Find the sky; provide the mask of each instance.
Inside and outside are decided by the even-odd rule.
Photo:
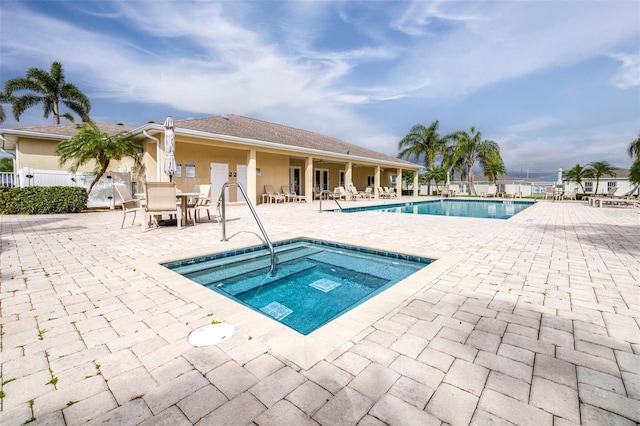
[[[63,63],[66,80],[76,85],[92,101],[91,117],[94,121],[139,126],[151,120],[161,122],[169,115],[182,119],[224,114],[236,114],[321,133],[396,157],[399,142],[416,123],[428,126],[438,119],[440,136],[475,127],[484,138],[497,141],[510,176],[555,176],[556,169],[605,160],[618,167],[630,167],[627,146],[640,134],[640,5],[639,1],[518,1],[257,1],[153,0],[25,1],[3,0],[0,4],[0,84],[25,74],[31,66],[48,71],[53,60]],[[52,124],[39,106],[27,110],[16,123],[8,105],[4,105],[8,118],[1,126],[9,128]]]

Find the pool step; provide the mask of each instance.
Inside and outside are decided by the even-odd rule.
[[[227,285],[223,282],[219,282],[216,286],[224,291],[228,294],[235,296],[251,291],[259,289],[261,286],[270,285],[286,279],[293,275],[305,272],[316,267],[315,263],[306,261],[302,261],[293,265],[288,265],[286,274],[279,272],[273,277],[268,275],[264,276],[258,276],[231,283]]]
[[[352,257],[332,252],[323,251],[312,255],[308,259],[363,274],[371,275],[375,277],[390,280],[394,280],[398,275],[403,274],[408,266],[405,264],[400,264],[390,259],[387,261],[363,262],[363,263],[355,261]],[[416,270],[421,269],[416,267]]]
[[[209,270],[213,262],[209,263],[207,268],[200,267],[198,270],[188,273],[181,273],[186,277],[200,284],[208,286],[216,285],[216,283],[228,281],[240,276],[252,274],[261,271],[266,275],[271,267],[270,258],[262,251],[259,256],[255,256],[238,262],[237,258],[233,261],[224,262],[221,266],[216,266],[214,270]],[[285,250],[276,252],[277,263],[283,263],[314,255],[320,250],[309,247],[298,247],[297,249]],[[259,276],[261,281],[263,276]]]

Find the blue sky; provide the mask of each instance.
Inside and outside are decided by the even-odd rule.
[[[624,168],[632,163],[625,150],[640,131],[640,1],[246,1],[5,1],[0,4],[0,83],[23,75],[30,66],[48,70],[52,61],[62,62],[68,81],[77,85],[92,100],[92,120],[139,126],[150,120],[163,121],[168,114],[177,119],[222,114],[238,114],[322,133],[396,156],[398,142],[413,125],[439,121],[441,135],[475,126],[485,138],[497,141],[510,174],[553,174],[556,169],[603,160]],[[3,128],[49,124],[38,107],[28,110],[17,124],[10,114]]]

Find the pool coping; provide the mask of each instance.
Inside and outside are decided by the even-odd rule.
[[[484,198],[455,198],[447,197],[445,198],[438,198],[419,201],[396,202],[391,204],[384,204],[370,205],[355,207],[348,207],[341,209],[336,209],[322,210],[326,212],[337,213],[359,213],[371,211],[382,211],[387,209],[433,203],[445,201],[456,202],[486,202],[506,204],[529,204],[532,206],[536,204],[537,200],[508,199],[502,198],[494,198],[490,199]],[[470,216],[459,216],[451,215],[455,217],[461,217],[481,219],[493,219],[508,220],[516,216],[518,214],[515,214],[505,219],[501,218],[486,218]],[[441,215],[434,214],[434,216],[439,216]]]
[[[164,263],[247,247],[254,244],[228,241],[226,245],[208,250],[186,250],[148,259],[137,266],[172,292],[206,309],[213,314],[213,319],[233,325],[236,331],[247,338],[259,341],[275,353],[302,368],[309,368],[349,342],[365,330],[394,310],[411,301],[414,296],[430,286],[433,281],[460,261],[463,255],[456,252],[434,253],[412,250],[406,246],[378,245],[367,242],[358,243],[358,246],[374,250],[381,250],[434,259],[432,263],[332,321],[307,335],[303,335],[288,327],[256,311],[186,278],[162,265]],[[310,232],[302,234],[282,234],[271,240],[277,242],[295,238],[313,238],[327,241],[328,239]],[[348,239],[332,238],[328,241],[353,245]]]

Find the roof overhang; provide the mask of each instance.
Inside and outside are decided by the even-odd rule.
[[[397,168],[417,170],[422,166],[416,164],[403,162],[398,162],[351,155],[342,155],[334,152],[298,147],[294,147],[278,143],[214,133],[175,127],[175,134],[189,136],[206,139],[214,139],[219,141],[228,142],[249,147],[251,146],[267,148],[280,151],[293,151],[297,154],[306,154],[312,156],[321,156],[328,159],[338,160],[341,162],[350,162],[362,164],[374,164]],[[143,132],[152,133],[164,132],[164,126],[153,123],[149,123],[134,129],[130,132],[132,136],[139,134],[143,134]]]

